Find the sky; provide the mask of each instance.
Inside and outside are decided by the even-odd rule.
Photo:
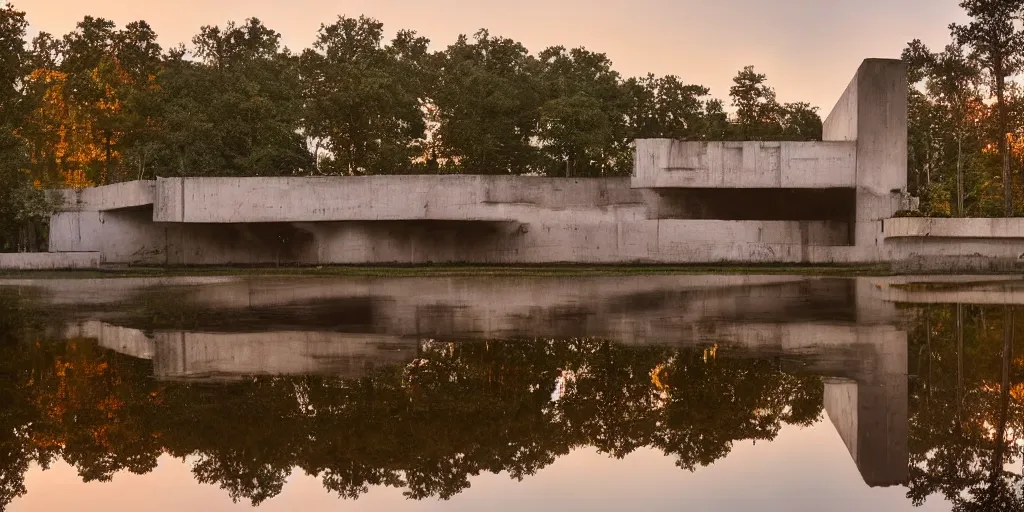
[[[821,108],[821,115],[826,116],[864,58],[898,58],[907,42],[917,37],[938,51],[949,41],[948,23],[965,20],[958,0],[563,0],[427,0],[177,0],[164,2],[131,0],[11,0],[16,7],[27,12],[31,33],[42,31],[64,35],[85,15],[109,18],[120,26],[142,18],[151,24],[165,47],[189,41],[202,25],[218,25],[255,16],[282,34],[283,42],[294,51],[311,45],[321,24],[333,22],[339,14],[357,18],[361,14],[381,20],[389,34],[400,29],[411,29],[431,39],[434,49],[444,48],[462,34],[472,34],[481,28],[522,43],[534,53],[550,46],[582,47],[607,54],[621,74],[627,76],[676,74],[686,81],[711,87],[713,96],[725,98],[735,73],[747,64],[767,75],[781,102],[805,101]]]
[[[73,468],[59,461],[46,472],[35,466],[26,474],[27,495],[12,502],[6,512],[39,512],[62,510],[108,512],[201,510],[215,512],[274,512],[295,511],[381,512],[385,511],[446,512],[545,510],[586,510],[596,512],[630,510],[733,510],[768,512],[858,512],[866,510],[881,512],[949,512],[951,504],[934,495],[922,507],[914,508],[903,486],[868,488],[831,422],[826,418],[810,428],[784,426],[774,442],[737,441],[728,456],[692,473],[676,467],[674,458],[645,447],[619,460],[590,448],[576,450],[518,484],[506,474],[484,474],[470,477],[471,488],[445,502],[436,500],[408,501],[397,488],[373,488],[358,500],[342,500],[324,490],[318,479],[295,470],[280,495],[253,509],[247,501],[232,503],[226,492],[213,485],[197,484],[190,471],[191,461],[162,457],[158,468],[145,476],[119,472],[110,483],[83,483]]]

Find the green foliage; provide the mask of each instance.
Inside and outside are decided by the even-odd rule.
[[[319,171],[323,173],[360,174],[387,174],[408,172],[414,159],[425,155],[423,144],[426,127],[422,107],[426,101],[427,87],[434,73],[429,65],[428,40],[408,31],[400,31],[389,45],[383,46],[383,25],[378,21],[363,17],[356,19],[341,17],[332,25],[322,27],[313,48],[303,52],[301,59],[302,86],[305,103],[304,128],[307,136],[314,142]],[[328,155],[321,159],[320,148]]]
[[[32,177],[23,171],[29,159],[22,141],[16,136],[17,120],[24,113],[25,105],[21,92],[29,58],[29,52],[24,40],[27,23],[24,14],[8,4],[0,9],[0,252],[37,249],[39,244],[35,240],[43,237],[36,229],[49,214],[50,208],[43,193],[34,188]]]
[[[539,63],[522,44],[507,38],[491,36],[487,30],[480,30],[470,39],[464,35],[437,56],[437,80],[430,94],[440,124],[435,133],[438,156],[450,165],[457,165],[461,172],[472,174],[523,174],[535,169],[538,161],[538,150],[532,143],[540,117],[540,108],[544,101],[542,84],[538,76]]]
[[[266,176],[302,174],[312,171],[313,163],[300,131],[302,115],[301,85],[297,57],[279,46],[280,35],[253,17],[240,26],[229,22],[225,28],[206,26],[193,41],[198,62],[186,60],[181,51],[174,50],[165,58],[165,65],[156,82],[163,96],[153,107],[155,122],[160,128],[155,139],[153,174],[160,176]]]
[[[730,139],[770,141],[777,140],[820,140],[822,135],[822,122],[817,112],[817,108],[803,102],[786,104],[778,104],[775,91],[767,85],[766,75],[754,72],[754,66],[747,66],[738,73],[730,90],[733,105],[736,109],[736,118],[730,133]]]

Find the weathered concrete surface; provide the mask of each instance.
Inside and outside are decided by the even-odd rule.
[[[155,199],[156,182],[145,180],[126,182],[103,186],[80,189],[62,189],[47,191],[53,199],[64,205],[64,209],[70,211],[103,211],[135,207],[153,204]]]
[[[907,88],[906,65],[898,59],[867,59],[862,63],[853,79],[823,124],[823,141],[856,141],[856,186],[866,192],[882,197],[896,190],[905,192],[907,181]]]
[[[97,211],[60,211],[53,214],[50,220],[49,252],[101,252],[105,239],[100,220],[101,212]]]
[[[441,263],[537,263],[560,262],[591,263],[670,263],[746,261],[785,262],[820,262],[847,261],[842,252],[849,238],[848,225],[841,221],[736,221],[671,219],[607,222],[569,221],[549,218],[544,212],[534,212],[535,222],[410,221],[198,224],[180,223],[152,223],[146,207],[106,212],[66,212],[55,216],[55,224],[62,230],[54,235],[58,250],[101,250],[103,263],[170,265],[248,264]]]
[[[888,219],[883,222],[883,233],[887,239],[905,237],[925,237],[967,239],[976,238],[996,239],[1007,238],[1024,240],[1024,218],[926,218],[902,217]],[[1024,252],[1024,243],[1021,250]]]
[[[867,59],[862,63],[853,79],[823,124],[823,141],[856,141],[856,180],[857,194],[855,215],[854,244],[860,247],[857,259],[883,261],[889,258],[882,248],[881,221],[910,206],[910,200],[906,194],[907,180],[907,89],[906,65],[901,61],[893,59]]]
[[[631,189],[627,178],[585,179],[505,176],[443,175],[437,176],[394,176],[263,178],[179,178],[158,180],[153,222],[230,223],[416,220],[484,221],[512,221],[529,222],[541,215],[550,220],[601,222],[643,219],[643,206],[639,193]]]
[[[17,270],[63,270],[96,268],[100,264],[100,252],[50,252],[48,253],[0,253],[0,269]]]
[[[636,164],[631,185],[635,188],[836,188],[856,186],[856,142],[717,142],[681,141],[666,139],[641,139],[636,141]]]

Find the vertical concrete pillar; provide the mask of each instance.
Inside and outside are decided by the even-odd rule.
[[[824,123],[823,141],[857,141],[856,160],[856,209],[851,224],[853,228],[851,235],[857,249],[858,259],[864,261],[878,261],[883,259],[881,220],[889,218],[897,211],[907,206],[907,89],[906,66],[902,61],[894,59],[867,59],[862,63],[850,84]]]

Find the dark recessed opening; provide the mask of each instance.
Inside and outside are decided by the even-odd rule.
[[[765,220],[789,221],[810,220],[852,220],[855,212],[856,199],[855,188],[834,188],[830,189],[663,189],[653,190],[650,218],[669,219]]]

